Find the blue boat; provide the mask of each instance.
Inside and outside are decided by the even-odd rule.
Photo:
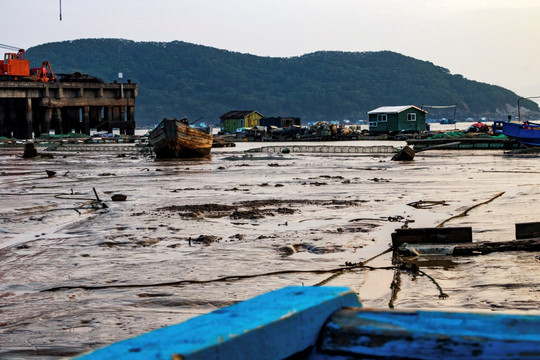
[[[506,122],[502,122],[502,133],[506,136],[516,140],[523,144],[527,146],[540,146],[540,124],[531,122],[518,123]]]
[[[441,124],[456,124],[456,120],[454,119],[449,119],[443,118],[438,122]]]
[[[183,323],[162,328],[94,351],[76,358],[80,360],[101,360],[110,359],[121,360],[156,359],[171,360],[209,359],[216,360],[269,359],[304,359],[308,360],[355,359],[540,359],[540,315],[521,315],[413,310],[405,311],[368,309],[362,307],[355,292],[345,287],[286,287],[189,320]]]

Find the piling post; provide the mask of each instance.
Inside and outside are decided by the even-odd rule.
[[[25,101],[25,120],[22,131],[23,137],[27,139],[31,139],[32,137],[32,121],[33,117],[32,106],[32,99],[30,98],[26,98]]]

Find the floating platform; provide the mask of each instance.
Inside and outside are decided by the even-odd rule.
[[[478,138],[455,138],[433,139],[411,139],[406,141],[408,146],[413,146],[416,152],[422,150],[432,147],[437,146],[437,149],[441,150],[445,149],[458,150],[483,149],[492,150],[509,150],[522,148],[522,145],[518,142],[514,140],[505,138],[476,137]]]

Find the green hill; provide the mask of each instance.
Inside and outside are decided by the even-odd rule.
[[[503,119],[509,114],[515,114],[518,95],[504,88],[466,79],[459,75],[452,75],[447,69],[390,51],[374,52],[331,52],[323,51],[290,58],[260,57],[176,41],[167,43],[153,42],[137,42],[119,39],[84,39],[43,44],[26,50],[32,66],[37,66],[44,60],[50,61],[56,73],[85,72],[109,82],[116,80],[119,72],[123,72],[124,80],[130,79],[140,85],[136,108],[136,119],[138,126],[153,125],[164,117],[187,117],[192,120],[202,117],[208,122],[218,122],[219,116],[230,110],[256,110],[267,116],[290,116],[301,117],[303,122],[320,120],[367,119],[366,112],[380,106],[413,104],[419,106],[423,104],[438,105],[458,104],[458,118],[483,116]],[[428,108],[429,117],[452,117],[453,113],[447,110],[436,112]],[[530,100],[521,101],[522,108],[538,112],[538,105]]]

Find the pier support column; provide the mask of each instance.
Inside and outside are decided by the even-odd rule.
[[[107,106],[105,110],[106,110],[105,115],[106,115],[105,118],[106,121],[113,121],[113,110],[112,106]]]
[[[88,128],[86,134],[89,134],[91,128],[97,128],[98,126],[103,120],[101,117],[101,107],[90,107],[89,112],[89,119]]]
[[[125,122],[126,120],[126,107],[122,106],[123,107],[119,107],[120,115],[120,121]],[[121,128],[120,131],[121,134],[127,134],[127,129],[123,128]]]
[[[3,100],[0,100],[0,136],[7,136],[6,133],[6,128],[5,124],[7,124],[7,122],[5,120],[5,104]]]
[[[128,106],[127,109],[127,121],[134,121],[135,119],[135,107],[133,106]]]
[[[89,134],[90,122],[90,106],[84,106],[83,109],[83,119],[81,128],[81,132],[85,134]]]
[[[16,138],[21,138],[19,129],[17,125],[17,111],[16,107],[15,100],[10,100],[9,104],[9,108],[8,115],[9,119],[10,137],[12,136]]]
[[[32,99],[30,98],[26,98],[25,101],[25,121],[22,127],[22,133],[25,139],[32,139],[32,122],[33,118],[32,103]]]
[[[61,108],[55,108],[54,111],[54,115],[56,126],[55,125],[56,134],[62,134],[64,133],[63,128],[63,124],[62,117]]]
[[[114,107],[113,108],[113,121],[121,121],[122,119],[120,117],[120,107],[116,106]]]
[[[51,121],[53,112],[51,107],[45,107],[43,117],[41,123],[41,132],[44,134],[49,134],[49,132],[51,128]]]

